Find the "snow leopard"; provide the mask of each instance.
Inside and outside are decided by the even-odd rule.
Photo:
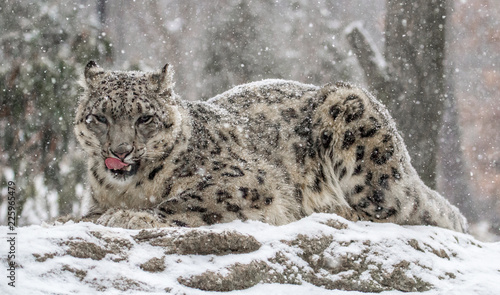
[[[173,68],[167,64],[159,71],[150,72],[105,70],[91,60],[85,67],[82,83],[84,90],[77,109],[74,129],[77,139],[88,156],[88,179],[91,190],[86,218],[103,225],[130,228],[167,227],[196,227],[234,221],[256,220],[275,225],[283,225],[315,213],[333,213],[352,221],[388,222],[403,225],[431,225],[462,232],[466,232],[466,221],[459,211],[442,196],[424,184],[411,164],[407,150],[386,108],[366,90],[344,82],[328,84],[322,87],[283,80],[265,80],[238,86],[206,101],[183,100],[174,91]]]

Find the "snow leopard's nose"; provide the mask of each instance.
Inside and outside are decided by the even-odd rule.
[[[123,160],[133,151],[133,147],[131,144],[124,142],[113,148],[110,148],[110,152],[114,155],[121,160]]]

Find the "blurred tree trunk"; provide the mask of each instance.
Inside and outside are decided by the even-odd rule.
[[[459,207],[469,219],[475,220],[477,216],[470,201],[470,195],[464,171],[463,153],[460,149],[460,133],[458,127],[458,120],[452,90],[448,88],[445,66],[445,23],[447,12],[447,0],[387,0],[386,4],[385,41],[385,60],[373,45],[361,26],[355,24],[348,30],[347,37],[357,56],[371,90],[383,101],[390,111],[396,122],[408,148],[413,165],[424,182],[434,190],[438,186],[436,174],[439,168],[440,174],[439,190],[446,192],[451,202]]]
[[[106,22],[107,14],[106,3],[107,5],[107,0],[97,0],[97,12],[101,26],[104,27],[104,26]]]
[[[445,92],[444,69],[446,0],[422,0],[418,1],[404,0],[387,0],[385,56],[390,60],[390,74],[400,86],[399,93],[393,92],[393,87],[384,91],[393,98],[387,102],[398,125],[402,132],[415,168],[425,183],[434,189],[436,185],[436,172],[439,129],[444,107],[444,96]]]

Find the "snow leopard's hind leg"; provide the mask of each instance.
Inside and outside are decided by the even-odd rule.
[[[458,211],[441,196],[427,187],[420,179],[411,165],[410,160],[403,142],[396,130],[394,122],[383,105],[363,90],[344,83],[338,83],[334,85],[327,85],[320,90],[318,98],[321,104],[316,113],[314,120],[316,128],[314,130],[323,164],[333,175],[330,179],[330,185],[339,186],[348,204],[357,212],[361,219],[382,222],[392,222],[400,224],[428,224],[463,231],[463,219]]]
[[[388,222],[394,222],[394,217],[400,209],[400,204],[389,197],[392,184],[400,180],[401,176],[401,168],[397,157],[399,152],[394,141],[394,132],[386,119],[375,107],[367,96],[362,90],[343,83],[338,83],[334,85],[327,85],[320,90],[318,98],[321,104],[315,115],[315,131],[321,159],[326,170],[333,174],[328,180],[330,185],[339,187],[348,204],[358,213],[361,219],[368,220],[384,220]]]

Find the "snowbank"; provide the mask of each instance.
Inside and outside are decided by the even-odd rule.
[[[427,294],[500,294],[500,243],[482,243],[470,236],[439,228],[419,226],[403,226],[362,222],[353,223],[331,214],[315,214],[294,223],[278,227],[256,222],[235,222],[194,229],[168,228],[149,230],[129,230],[99,226],[89,223],[68,224],[56,226],[30,226],[16,229],[15,258],[15,287],[8,286],[7,270],[8,266],[7,255],[10,245],[5,241],[11,232],[6,226],[0,227],[1,242],[0,247],[1,259],[0,294],[157,294],[213,294],[217,291],[227,291],[231,294],[332,294],[328,289],[349,290],[336,292],[335,294],[361,294],[365,292],[384,292],[381,294],[399,294],[405,292],[423,292]]]

